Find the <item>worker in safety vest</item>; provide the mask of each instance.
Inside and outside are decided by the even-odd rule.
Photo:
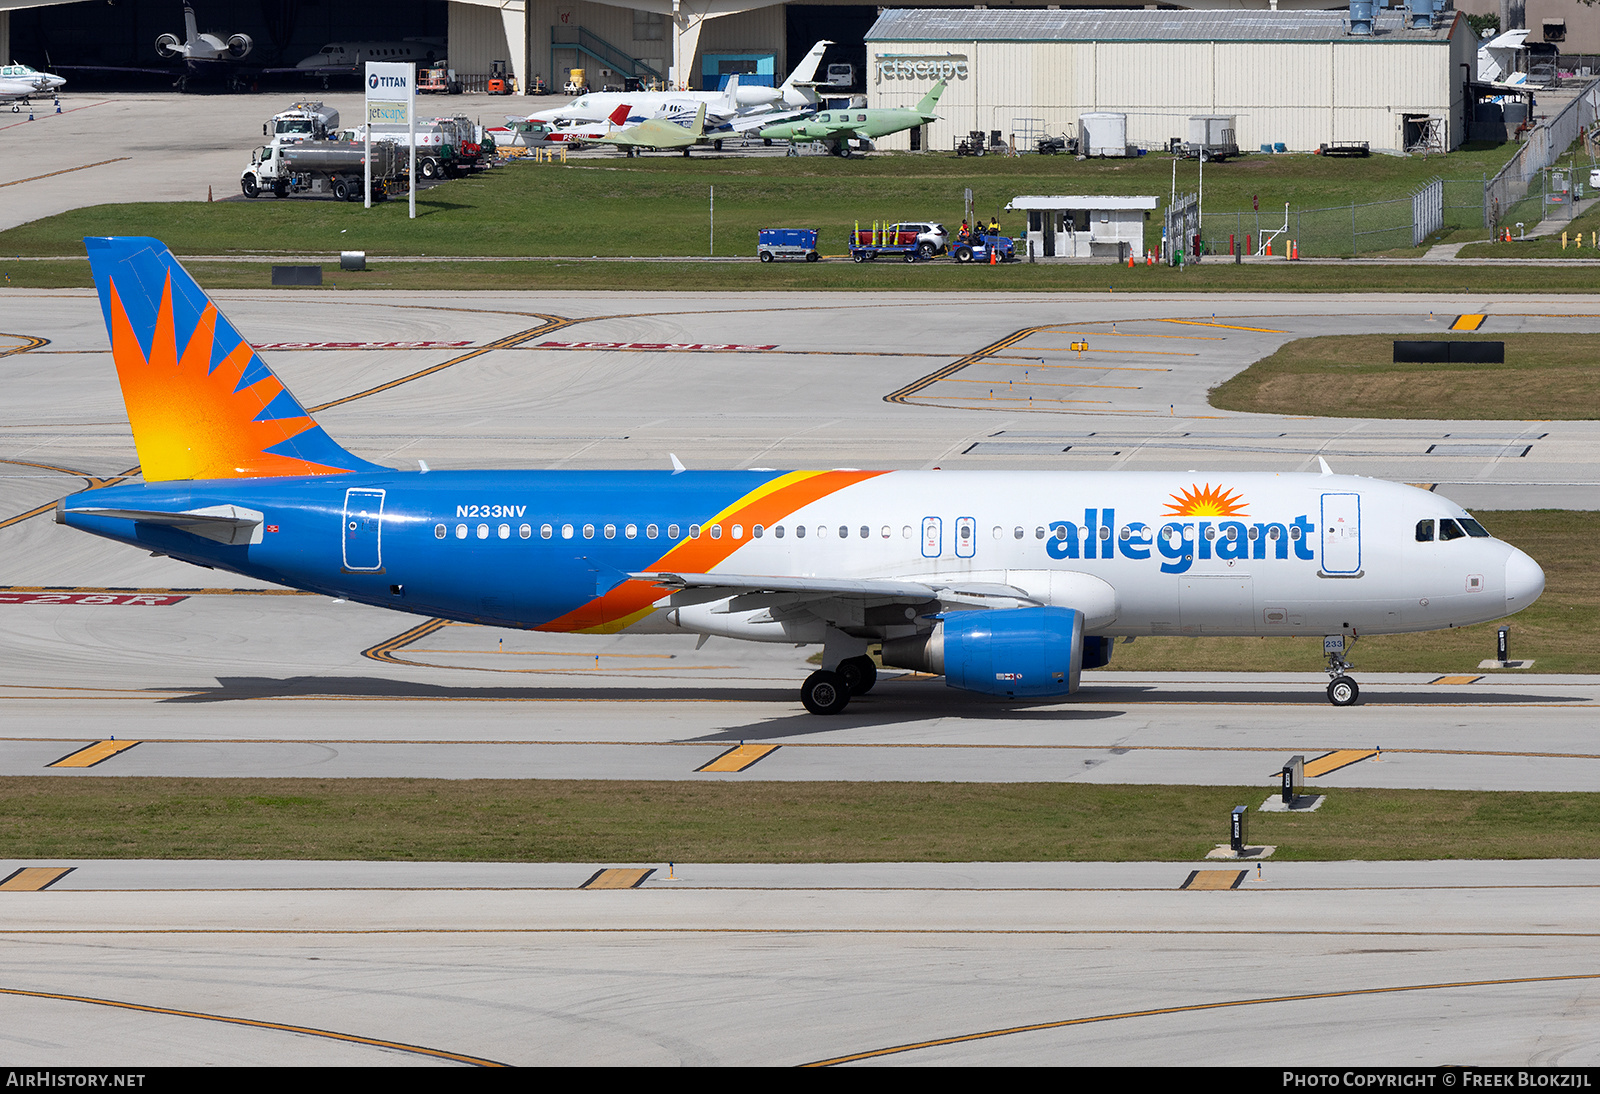
[[[991,220],[988,231],[990,235],[995,236],[1000,235],[1000,227],[997,218],[991,218]]]

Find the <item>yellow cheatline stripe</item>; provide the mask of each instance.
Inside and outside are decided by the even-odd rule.
[[[280,1031],[399,1051],[433,1058],[486,1067],[503,1067],[508,1065],[488,1059],[398,1042],[284,1023],[175,1009],[100,998],[0,987],[0,995],[90,1004],[147,1013],[188,1018],[254,1028]]]
[[[1456,331],[1477,331],[1487,318],[1486,314],[1461,314],[1455,321],[1449,329]]]
[[[0,333],[0,338],[13,338],[19,340],[20,345],[5,347],[0,347],[0,357],[26,352],[40,348],[50,343],[49,339],[37,336],[20,334]],[[6,460],[2,462],[26,462]]]
[[[1378,751],[1373,749],[1360,749],[1356,750],[1337,750],[1312,759],[1305,764],[1304,775],[1308,778],[1313,778],[1328,774],[1360,761],[1378,756]]]
[[[1116,1013],[1012,1027],[895,1046],[812,1062],[801,1066],[829,1066],[928,1048],[945,1046],[1017,1034],[1064,1028],[1125,1019],[1199,1012],[1229,1008],[1457,988],[1513,986],[1528,984],[1600,980],[1600,973],[1588,973],[1472,981],[1446,982],[1344,990],[1226,1001]]]
[[[22,891],[33,892],[43,890],[76,868],[68,867],[25,867],[15,871],[0,882],[0,891],[15,892]]]
[[[583,889],[629,889],[636,888],[649,876],[654,872],[654,868],[612,868],[599,870],[578,888]]]
[[[1448,675],[1438,677],[1428,683],[1438,685],[1461,685],[1470,684],[1485,678],[1480,675]]]
[[[139,744],[137,740],[113,740],[95,742],[45,766],[53,768],[87,768],[98,764]]]
[[[1185,890],[1235,890],[1243,881],[1247,874],[1246,870],[1194,870],[1179,888]]]
[[[1247,331],[1265,333],[1286,334],[1291,332],[1274,329],[1237,325],[1212,321],[1205,321],[1170,318],[1163,318],[1158,321],[1186,325],[1195,325]]]
[[[708,763],[694,770],[701,772],[739,772],[747,769],[779,748],[779,745],[753,745],[741,744],[724,752]]]
[[[826,473],[825,471],[815,470],[811,471],[793,471],[776,477],[737,499],[702,523],[707,525],[716,524],[730,517],[739,510],[750,505],[767,496],[780,490]]]

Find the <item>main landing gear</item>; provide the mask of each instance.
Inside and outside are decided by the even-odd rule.
[[[1353,635],[1348,645],[1341,640],[1337,649],[1331,647],[1330,640],[1324,640],[1328,656],[1328,672],[1332,680],[1327,688],[1327,696],[1332,705],[1342,707],[1356,704],[1360,695],[1358,683],[1347,674],[1353,667],[1345,658],[1348,648],[1354,644],[1355,638]]]
[[[843,711],[853,696],[865,694],[875,685],[877,674],[876,666],[870,657],[863,655],[842,660],[835,671],[819,670],[807,677],[801,688],[802,703],[812,714],[835,714]]]

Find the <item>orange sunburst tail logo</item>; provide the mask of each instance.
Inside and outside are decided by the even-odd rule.
[[[155,239],[116,237],[85,240],[143,473],[147,481],[276,476],[325,475],[384,469],[351,455],[328,437],[238,333],[166,247]]]

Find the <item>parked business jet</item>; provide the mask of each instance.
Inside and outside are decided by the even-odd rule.
[[[676,118],[685,121],[694,118],[700,106],[705,104],[710,116],[708,122],[711,129],[739,117],[761,114],[770,115],[776,111],[809,109],[818,102],[813,77],[827,47],[834,43],[824,40],[816,43],[783,84],[776,88],[743,84],[730,79],[730,87],[717,91],[634,92],[600,92],[584,95],[563,106],[529,114],[525,121],[548,124],[565,118],[587,121],[602,121],[620,105],[629,104],[637,121],[655,117]]]
[[[186,1],[182,6],[185,34],[182,39],[172,32],[160,33],[153,46],[161,58],[179,63],[168,67],[63,65],[62,71],[113,73],[142,73],[177,76],[173,85],[186,92],[192,80],[219,78],[235,89],[244,88],[248,77],[260,71],[259,67],[246,68],[239,63],[253,50],[253,40],[248,34],[236,33],[225,37],[211,32],[199,32],[197,19],[192,5]]]
[[[944,675],[948,686],[1008,698],[1065,696],[1078,689],[1081,670],[1106,664],[1117,635],[1323,635],[1333,704],[1354,704],[1359,694],[1343,652],[1357,635],[1435,630],[1502,618],[1531,604],[1544,589],[1540,566],[1442,497],[1398,484],[1330,473],[1137,473],[978,471],[683,471],[578,471],[395,471],[350,454],[325,434],[159,240],[96,237],[85,240],[145,481],[70,494],[56,505],[57,522],[184,561],[344,599],[472,623],[548,631],[688,633],[823,647],[823,665],[804,682],[800,699],[815,714],[837,713],[876,680],[868,648],[881,643],[884,664]]]
[[[65,85],[65,79],[55,74],[38,71],[27,65],[14,62],[10,65],[0,66],[0,101],[12,101],[12,112],[19,112],[19,104],[28,105],[32,98],[49,96],[59,103],[59,89]]]

